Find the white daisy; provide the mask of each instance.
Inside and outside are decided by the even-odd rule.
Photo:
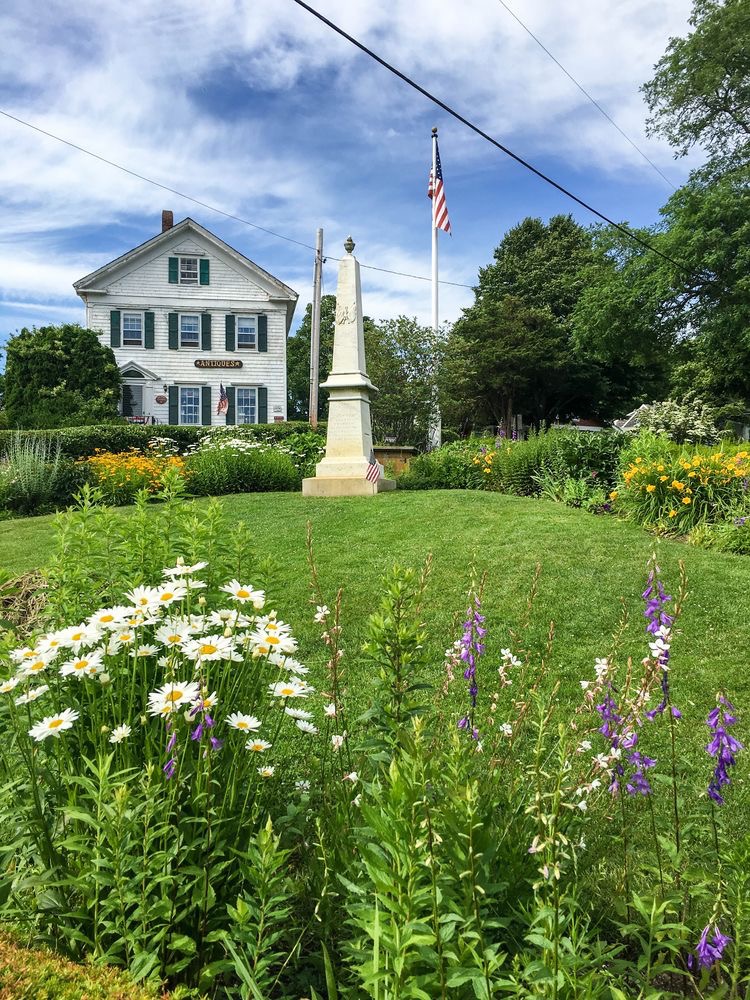
[[[190,566],[184,565],[184,560],[178,559],[175,567],[162,569],[162,575],[169,578],[192,575],[206,568],[208,564],[207,562],[199,562]]]
[[[108,630],[114,630],[127,619],[132,612],[131,608],[123,606],[116,606],[114,607],[101,609],[89,617],[88,621],[92,626]]]
[[[20,664],[30,660],[38,659],[42,655],[42,651],[38,648],[34,647],[24,647],[18,649],[12,650],[9,655],[13,661]]]
[[[62,639],[62,630],[60,631],[51,633],[46,636],[40,638],[37,643],[40,653],[43,655],[54,653],[55,654],[65,645]]]
[[[132,731],[130,725],[126,724],[122,724],[122,725],[115,727],[112,731],[109,738],[109,742],[113,744],[118,744],[122,742],[130,736]]]
[[[250,751],[257,752],[263,752],[271,748],[272,744],[262,739],[256,738],[250,738],[245,745],[245,748]]]
[[[261,725],[261,721],[254,716],[235,712],[230,715],[225,721],[229,726],[242,731],[255,731],[259,729]]]
[[[38,687],[30,690],[15,699],[15,705],[22,705],[30,703],[36,700],[49,691],[49,685],[42,685]]]
[[[172,604],[185,598],[187,594],[187,588],[180,584],[173,584],[156,589],[156,605],[160,607],[167,607]]]
[[[307,697],[307,692],[304,687],[293,679],[287,681],[283,681],[269,685],[269,692],[273,697],[286,698]]]
[[[234,643],[231,637],[215,634],[185,641],[183,649],[186,656],[197,661],[211,661],[232,659],[234,655]]]
[[[24,660],[20,665],[18,669],[18,675],[23,678],[34,676],[46,670],[54,656],[54,655],[41,656],[36,659]]]
[[[150,610],[159,603],[159,592],[156,588],[140,586],[134,588],[125,594],[126,598],[131,601],[133,606],[140,611],[146,612]]]
[[[271,766],[258,767],[258,773],[261,777],[266,778],[272,777],[275,771],[275,767]]]
[[[21,681],[21,676],[13,676],[0,683],[0,694],[10,693]]]
[[[74,652],[85,646],[94,645],[101,638],[101,631],[97,627],[87,623],[81,623],[80,625],[70,627],[61,631],[60,636],[62,645],[70,647]]]
[[[185,682],[167,684],[148,695],[149,707],[148,712],[153,715],[166,715],[172,713],[182,705],[193,703],[199,695],[199,685],[194,682]]]
[[[314,724],[305,720],[297,720],[295,724],[302,732],[312,735],[318,734],[319,730]]]
[[[223,586],[219,589],[229,594],[235,600],[241,603],[251,603],[256,610],[263,609],[265,602],[265,591],[255,591],[250,585],[244,585],[235,579]]]
[[[155,632],[155,637],[158,642],[165,646],[172,647],[177,647],[190,638],[190,636],[195,634],[196,628],[189,622],[178,619],[170,619],[163,623]]]
[[[155,656],[158,652],[158,648],[152,644],[143,644],[132,650],[130,655],[135,658]]]
[[[74,676],[80,678],[94,675],[99,672],[102,666],[101,658],[102,654],[101,650],[95,650],[93,652],[73,658],[62,665],[59,672],[63,676]]]
[[[71,709],[65,709],[57,715],[46,717],[36,724],[29,730],[29,734],[35,741],[39,742],[45,739],[49,736],[58,736],[65,730],[72,728],[73,723],[79,718],[79,713]]]
[[[274,632],[262,631],[258,630],[250,635],[249,639],[249,643],[252,650],[253,656],[262,656],[274,651],[286,654],[295,652],[297,647],[297,642],[291,636]]]
[[[212,692],[211,694],[199,697],[195,703],[195,706],[201,711],[207,711],[215,709],[218,703],[217,692]]]
[[[296,720],[304,720],[308,721],[313,718],[313,714],[309,711],[287,707],[284,710],[287,715]]]

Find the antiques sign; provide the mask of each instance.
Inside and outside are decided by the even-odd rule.
[[[224,360],[214,359],[198,359],[194,361],[195,367],[201,369],[238,369],[243,367],[243,362],[238,359],[228,359]]]

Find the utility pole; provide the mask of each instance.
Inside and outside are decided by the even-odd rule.
[[[313,285],[313,296],[311,320],[310,371],[309,408],[309,421],[313,429],[317,428],[318,420],[319,375],[320,353],[321,296],[322,269],[323,259],[323,228],[318,228],[317,233]]]

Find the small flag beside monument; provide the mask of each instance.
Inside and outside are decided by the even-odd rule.
[[[376,483],[380,478],[380,467],[375,458],[374,451],[371,450],[365,479],[371,483]]]
[[[220,383],[219,398],[217,409],[217,415],[227,414],[229,402],[228,399],[228,395],[225,388],[222,383]]]

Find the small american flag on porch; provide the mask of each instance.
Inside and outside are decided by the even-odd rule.
[[[217,409],[217,415],[227,414],[228,410],[228,395],[225,388],[222,383],[220,383],[219,398]]]
[[[374,451],[371,449],[369,461],[366,474],[366,480],[371,483],[376,483],[380,477],[380,467],[375,458]]]

